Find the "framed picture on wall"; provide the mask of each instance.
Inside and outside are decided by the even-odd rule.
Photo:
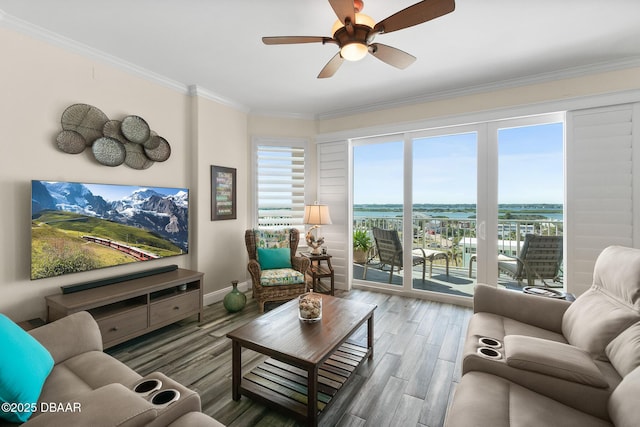
[[[211,220],[228,220],[237,218],[236,207],[236,169],[213,165],[211,169],[212,193]]]

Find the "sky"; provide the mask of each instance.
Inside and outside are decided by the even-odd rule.
[[[563,200],[563,123],[554,123],[534,126],[500,129],[498,135],[498,200],[500,204],[525,203],[552,203],[561,204]],[[413,143],[413,204],[426,203],[443,204],[476,203],[477,177],[477,146],[475,133],[468,133],[417,139]],[[403,197],[403,144],[400,136],[397,142],[373,144],[354,147],[354,204],[401,204]]]

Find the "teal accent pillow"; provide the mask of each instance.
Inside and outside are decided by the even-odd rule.
[[[258,255],[258,259],[261,269],[266,270],[270,269],[291,268],[292,266],[290,257],[292,256],[289,248],[257,248]]]
[[[0,413],[0,419],[16,423],[23,423],[27,421],[36,407],[44,382],[54,366],[54,361],[48,350],[35,339],[7,317],[0,313],[0,399],[3,409]]]

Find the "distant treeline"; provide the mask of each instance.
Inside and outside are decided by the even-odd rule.
[[[533,214],[558,213],[562,213],[563,209],[563,205],[559,204],[499,204],[499,210],[501,213],[512,212],[520,214],[524,214],[528,213]],[[475,213],[476,209],[476,204],[415,204],[412,209],[417,212],[471,212]],[[400,212],[403,210],[403,206],[399,204],[358,204],[354,206],[354,211]]]

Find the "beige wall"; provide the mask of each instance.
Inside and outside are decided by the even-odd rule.
[[[194,98],[194,140],[197,152],[193,154],[193,162],[197,172],[194,178],[194,195],[192,199],[196,208],[193,212],[197,212],[197,222],[196,233],[192,233],[192,242],[194,250],[194,269],[205,273],[205,293],[229,287],[232,280],[244,281],[247,277],[247,257],[244,242],[244,232],[247,227],[248,213],[246,198],[248,181],[247,160],[248,154],[247,133],[247,118],[246,114],[203,98]],[[211,221],[211,165],[236,168],[237,172],[237,220]]]
[[[0,69],[0,121],[2,133],[0,164],[0,199],[3,203],[0,232],[0,310],[17,321],[46,315],[44,296],[59,292],[59,286],[99,279],[169,264],[177,264],[181,267],[205,271],[205,293],[226,287],[231,279],[244,279],[246,266],[241,232],[246,226],[246,197],[247,115],[232,108],[190,96],[184,91],[169,88],[24,35],[0,28],[0,54],[4,61]],[[30,183],[32,179],[55,180],[176,187],[188,187],[191,191],[191,254],[139,265],[129,265],[35,281],[29,280],[30,258]],[[173,151],[170,159],[163,163],[157,163],[147,170],[135,170],[123,165],[115,168],[106,167],[95,163],[88,152],[75,155],[64,154],[55,147],[55,138],[60,129],[60,117],[65,108],[74,103],[87,103],[100,108],[109,118],[117,119],[133,113],[145,118],[151,127],[170,142]],[[210,188],[209,167],[212,163],[238,168],[238,188],[239,194],[238,221],[210,222]]]
[[[402,130],[411,130],[413,123],[435,119],[469,115],[473,113],[501,110],[574,100],[595,95],[618,93],[640,89],[640,67],[614,71],[597,73],[589,75],[501,89],[439,99],[414,105],[407,105],[380,111],[356,114],[320,120],[317,127],[319,135],[337,133],[353,133],[353,136],[366,136],[357,130],[371,128],[380,129],[387,125],[394,125],[394,129],[401,123],[406,123],[407,127]],[[454,124],[465,124],[459,121]]]

